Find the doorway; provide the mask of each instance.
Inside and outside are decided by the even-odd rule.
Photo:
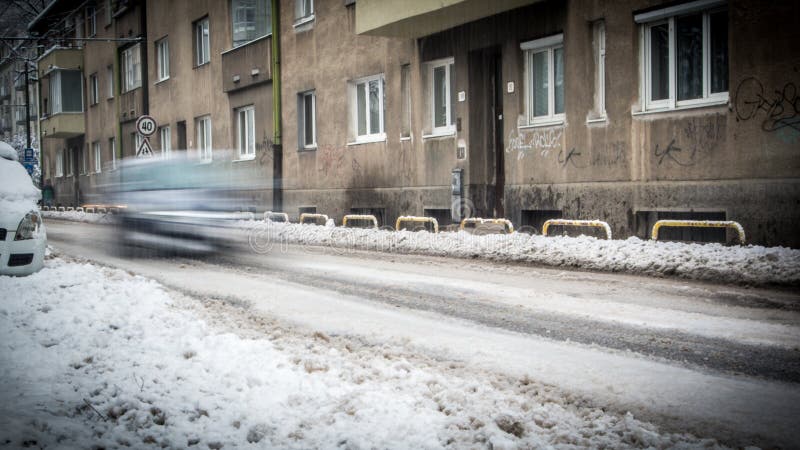
[[[469,136],[472,157],[470,165],[470,178],[480,185],[482,193],[476,193],[478,198],[473,198],[478,214],[501,218],[505,216],[504,199],[505,172],[504,149],[504,135],[502,61],[500,47],[485,48],[469,52],[470,106]]]
[[[178,121],[177,124],[177,144],[178,150],[187,150],[187,138],[186,121]]]

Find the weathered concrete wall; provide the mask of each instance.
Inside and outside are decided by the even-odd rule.
[[[421,116],[420,65],[411,40],[355,35],[355,6],[346,7],[338,0],[315,1],[315,21],[295,28],[293,1],[284,0],[281,5],[282,82],[284,175],[284,210],[294,216],[300,207],[317,206],[319,211],[339,219],[352,208],[383,208],[392,221],[399,214],[421,214],[424,207],[449,208],[449,190],[450,164],[441,160],[454,152],[451,138],[447,147],[439,149],[437,140],[423,140],[419,120]],[[353,144],[350,137],[348,80],[384,73],[385,81],[385,141]],[[316,106],[317,150],[299,150],[297,94],[312,89],[316,90]],[[401,142],[401,68],[402,64],[411,64],[413,121],[413,137]]]

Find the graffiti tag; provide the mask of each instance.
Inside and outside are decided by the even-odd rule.
[[[749,77],[742,80],[737,87],[735,97],[736,120],[746,121],[754,118],[762,111],[765,115],[765,119],[762,123],[762,129],[767,132],[773,132],[787,127],[800,132],[800,94],[796,85],[791,82],[786,83],[781,89],[775,89],[771,93],[767,93],[761,81],[755,77]]]

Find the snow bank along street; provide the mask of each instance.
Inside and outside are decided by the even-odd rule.
[[[546,265],[656,276],[670,276],[726,283],[761,285],[766,284],[800,286],[800,251],[782,247],[742,246],[646,241],[636,238],[621,240],[603,240],[590,237],[547,237],[520,233],[477,236],[465,232],[432,234],[427,232],[392,231],[293,224],[267,221],[242,221],[238,225],[247,231],[250,242],[255,250],[266,252],[283,244],[298,244],[464,258],[483,258],[495,261],[522,262]],[[103,223],[111,223],[110,215],[69,212],[42,212],[47,218]]]
[[[608,413],[583,399],[525,377],[517,378],[443,359],[430,358],[396,342],[369,342],[359,339],[301,331],[253,314],[246,305],[171,293],[157,283],[119,270],[55,259],[48,260],[43,271],[25,278],[0,277],[3,302],[0,306],[2,379],[0,391],[0,442],[13,446],[65,448],[161,446],[211,448],[248,447],[314,448],[567,447],[717,447],[717,442],[685,434],[670,433],[627,414]]]

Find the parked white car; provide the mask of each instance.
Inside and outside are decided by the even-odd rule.
[[[23,166],[18,160],[16,151],[8,144],[0,141],[0,203],[0,275],[28,275],[42,269],[47,240],[46,231],[36,203],[41,198],[41,193],[34,185],[31,178]]]

